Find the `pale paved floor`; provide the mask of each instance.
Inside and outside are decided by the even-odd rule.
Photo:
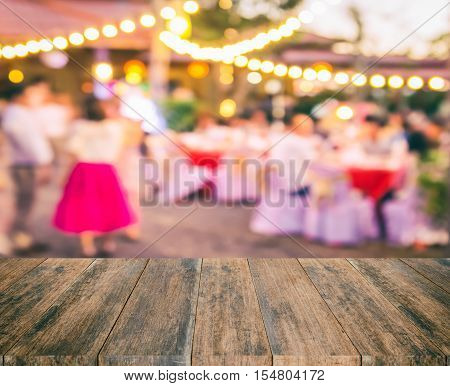
[[[445,248],[434,248],[423,251],[416,251],[410,248],[390,247],[378,242],[372,242],[357,248],[332,248],[310,242],[301,237],[294,237],[297,243],[285,236],[270,237],[253,234],[249,231],[248,226],[251,209],[242,207],[227,208],[222,206],[210,208],[200,207],[196,201],[191,207],[160,207],[144,208],[142,212],[144,230],[142,240],[135,244],[119,242],[117,257],[133,257],[148,247],[142,255],[144,257],[154,256],[159,257],[189,257],[193,258],[218,257],[356,257],[446,257]],[[45,256],[74,257],[80,255],[76,238],[63,235],[50,227],[50,218],[59,194],[59,187],[53,186],[44,188],[40,193],[38,205],[33,220],[37,235],[45,241],[51,242],[52,250]],[[0,192],[0,210],[4,220],[11,211],[10,194]],[[196,210],[177,225],[176,224],[192,211],[194,206],[198,206]],[[0,224],[0,232],[5,225]]]

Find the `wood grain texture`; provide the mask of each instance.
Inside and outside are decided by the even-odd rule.
[[[360,365],[360,355],[351,342],[321,297],[297,260],[293,259],[250,259],[249,263],[273,355],[273,365]]]
[[[27,273],[11,286],[4,291],[0,291],[0,355],[4,355],[14,344],[32,325],[76,279],[91,263],[91,260],[71,259],[49,259],[44,262]]]
[[[185,259],[156,259],[150,260],[140,280],[99,356],[99,364],[104,365],[189,365],[191,361],[192,342],[201,266],[201,260]]]
[[[340,322],[355,346],[362,355],[362,365],[441,365],[445,363],[445,355],[432,343],[393,305],[346,260],[338,259],[300,259],[301,263],[318,290]]]
[[[194,365],[272,365],[272,357],[256,295],[249,269],[247,259],[204,259],[203,263],[197,312],[192,359]]]
[[[449,316],[450,295],[432,282],[398,259],[353,259],[349,261],[354,266],[393,304],[448,357],[450,351],[449,346],[450,327]]]
[[[96,365],[99,352],[135,285],[146,264],[146,260],[118,259],[95,260],[79,277],[65,293],[46,311],[17,343],[4,355],[4,364],[9,365]]]
[[[31,259],[25,258],[0,258],[0,291],[4,291],[21,277],[43,262],[46,259],[40,258],[42,259],[36,258]]]
[[[446,258],[447,259],[413,258],[415,259],[402,259],[404,262],[429,279],[446,291],[450,293],[450,259]]]

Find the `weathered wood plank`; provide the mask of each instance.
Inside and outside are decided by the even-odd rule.
[[[44,262],[27,273],[19,280],[4,291],[0,291],[0,355],[4,355],[14,344],[32,325],[76,279],[89,265],[93,261],[84,259],[49,259]]]
[[[297,260],[293,259],[250,259],[249,263],[273,355],[273,365],[360,365],[360,355],[351,342],[321,297]]]
[[[36,258],[31,259],[25,258],[2,258],[0,261],[0,291],[4,291],[21,277],[43,262],[46,259],[40,258],[42,259]]]
[[[72,285],[34,324],[31,328],[4,356],[4,365],[97,365],[97,356],[125,304],[147,262],[146,260],[128,259],[104,259],[94,261],[78,278]]]
[[[413,258],[409,259],[402,259],[404,262],[429,279],[446,291],[450,293],[450,259],[446,258],[441,259],[419,258]]]
[[[402,261],[395,259],[351,259],[350,262],[393,304],[447,356],[449,355],[449,341],[450,331],[449,316],[450,295],[432,282],[428,280]]]
[[[362,356],[362,365],[441,365],[445,363],[445,356],[394,306],[345,259],[300,259],[301,263],[320,293],[331,309]],[[397,280],[394,276],[391,280]]]
[[[194,365],[272,365],[272,357],[250,272],[247,259],[204,259],[203,263],[197,312],[192,359]]]
[[[99,365],[189,365],[191,361],[192,342],[201,266],[201,260],[185,259],[157,259],[150,260],[134,291],[99,356]]]

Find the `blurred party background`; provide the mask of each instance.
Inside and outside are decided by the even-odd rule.
[[[450,126],[449,7],[446,1],[278,0],[0,0],[0,254],[28,256],[225,257],[444,257],[448,246]]]

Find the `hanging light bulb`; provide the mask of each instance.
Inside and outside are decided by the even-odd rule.
[[[301,77],[302,73],[302,71],[301,67],[295,65],[290,67],[288,72],[288,76],[293,79],[297,79]]]
[[[258,72],[250,72],[247,76],[247,78],[248,82],[255,85],[260,83],[262,81],[262,77],[260,73]]]
[[[371,76],[369,81],[370,85],[374,88],[381,88],[385,86],[386,82],[386,80],[384,76],[380,74],[375,74]]]
[[[357,73],[352,76],[352,84],[358,87],[363,86],[367,83],[367,78],[364,74],[360,73]]]
[[[422,88],[424,84],[424,80],[419,76],[410,76],[407,81],[407,85],[410,89],[415,90],[421,89]]]
[[[122,31],[126,33],[130,33],[134,31],[136,29],[136,25],[135,24],[132,20],[128,19],[122,20],[119,26]]]
[[[402,87],[404,84],[404,80],[401,76],[397,75],[393,75],[388,78],[388,86],[394,89],[398,89]]]
[[[102,28],[102,32],[105,37],[110,38],[114,37],[118,34],[118,30],[117,27],[111,24],[107,24]]]
[[[335,75],[334,79],[337,84],[343,85],[348,83],[349,81],[349,75],[344,72],[337,72]]]
[[[96,63],[93,67],[93,71],[97,80],[104,82],[110,81],[112,79],[113,73],[113,69],[110,63],[102,62],[100,63]]]
[[[11,59],[15,57],[16,55],[14,48],[11,46],[7,46],[9,45],[2,47],[2,56],[7,59]]]
[[[77,46],[81,45],[84,41],[84,37],[81,33],[77,32],[75,32],[69,35],[69,41],[72,45]]]
[[[53,45],[57,48],[61,50],[63,50],[68,47],[68,43],[67,39],[61,36],[60,36],[53,38]]]
[[[282,64],[277,64],[274,69],[274,74],[277,76],[281,77],[285,76],[288,72],[288,69],[286,65]]]
[[[140,17],[140,22],[143,27],[147,27],[147,28],[151,27],[155,25],[156,21],[154,16],[150,14],[145,14]]]
[[[255,59],[250,59],[247,65],[248,68],[252,71],[258,71],[261,67],[261,61],[257,59],[253,58]]]
[[[183,35],[188,31],[190,26],[188,20],[185,18],[181,16],[177,16],[175,17],[169,21],[169,30],[175,34],[179,36]]]
[[[197,2],[193,0],[189,0],[184,3],[183,6],[184,11],[189,14],[194,14],[198,12],[199,8],[199,6]]]
[[[84,35],[87,40],[93,41],[98,39],[100,35],[99,31],[95,28],[94,27],[90,27],[86,29],[85,28]]]
[[[28,51],[27,47],[23,44],[18,44],[14,46],[14,49],[16,56],[20,57],[24,57],[28,55]]]
[[[317,78],[317,74],[316,71],[312,68],[306,68],[303,72],[303,78],[309,81],[312,81],[316,79]]]
[[[264,60],[261,64],[261,71],[265,73],[269,73],[273,72],[275,66],[273,62],[269,60]]]
[[[431,89],[437,91],[443,90],[445,87],[445,79],[439,76],[434,76],[428,80],[428,85],[430,88]]]
[[[176,12],[175,9],[169,6],[166,6],[162,8],[160,12],[161,17],[166,20],[170,20],[174,18],[176,16]]]
[[[40,51],[39,44],[36,40],[31,40],[26,43],[27,50],[31,53],[37,53]]]

